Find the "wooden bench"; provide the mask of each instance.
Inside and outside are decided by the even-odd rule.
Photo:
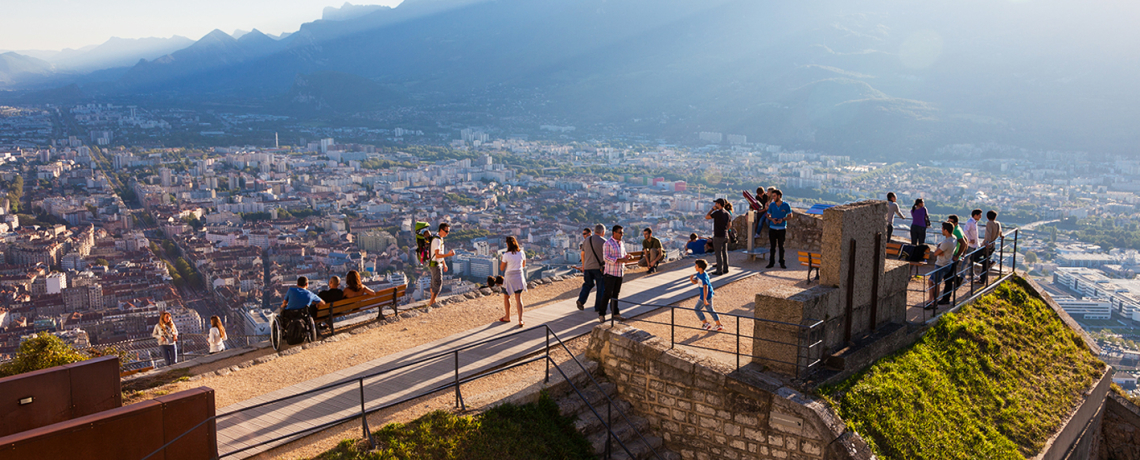
[[[811,282],[811,272],[814,268],[816,272],[816,279],[818,282],[820,275],[820,266],[822,257],[820,253],[816,253],[805,251],[798,251],[797,254],[800,265],[808,267],[807,281]]]
[[[355,297],[334,302],[323,307],[318,307],[314,318],[314,322],[327,324],[329,336],[335,332],[334,322],[335,318],[340,317],[374,308],[378,309],[378,320],[384,317],[382,310],[386,307],[390,307],[395,311],[400,299],[406,295],[407,284],[376,291],[374,295]]]

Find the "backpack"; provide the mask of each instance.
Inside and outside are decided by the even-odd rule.
[[[417,222],[417,228],[416,239],[417,245],[416,252],[417,258],[420,264],[423,265],[427,264],[431,259],[430,251],[431,243],[434,238],[429,229],[427,223]],[[421,223],[424,226],[421,228]]]
[[[730,243],[735,245],[739,244],[738,239],[738,233],[732,228],[727,228],[727,238]]]
[[[285,332],[285,336],[286,342],[290,345],[296,345],[304,342],[306,338],[307,332],[304,322],[299,319],[295,319],[288,322]]]

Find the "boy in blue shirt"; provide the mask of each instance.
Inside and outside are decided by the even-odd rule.
[[[698,317],[702,322],[702,329],[713,331],[723,331],[723,326],[718,315],[714,309],[712,302],[714,292],[710,277],[706,272],[708,264],[704,259],[696,259],[695,266],[696,274],[690,276],[690,283],[699,285],[699,296],[695,310]],[[711,314],[712,318],[715,322],[715,326],[709,323],[706,319],[702,310],[702,306]]]

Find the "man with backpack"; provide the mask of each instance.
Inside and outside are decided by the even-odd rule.
[[[449,233],[450,224],[446,223],[439,223],[437,236],[432,239],[430,252],[431,258],[429,262],[429,266],[431,277],[429,306],[434,306],[438,295],[442,287],[442,274],[447,271],[447,266],[444,259],[456,255],[453,250],[445,253],[444,241],[443,240]]]
[[[643,231],[644,238],[642,243],[643,253],[642,258],[647,268],[647,274],[652,274],[657,272],[657,268],[664,256],[662,244],[658,238],[652,236],[652,229],[646,227]]]
[[[596,304],[603,295],[605,290],[603,269],[605,264],[603,254],[605,242],[604,236],[605,228],[601,223],[594,226],[594,234],[589,234],[588,229],[584,229],[583,235],[584,239],[581,244],[582,258],[583,284],[576,302],[578,310],[584,310],[585,303],[591,290],[597,288],[596,299]]]

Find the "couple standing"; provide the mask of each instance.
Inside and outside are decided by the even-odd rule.
[[[624,274],[624,264],[636,261],[635,257],[629,256],[622,245],[623,227],[619,225],[612,226],[610,239],[603,238],[606,230],[603,225],[597,223],[592,234],[588,228],[583,230],[584,239],[581,245],[584,280],[576,305],[579,310],[584,310],[586,301],[590,291],[597,287],[594,310],[599,316],[599,322],[604,322],[608,305],[611,299],[618,299]],[[620,314],[616,301],[612,306],[613,320],[625,320]]]

